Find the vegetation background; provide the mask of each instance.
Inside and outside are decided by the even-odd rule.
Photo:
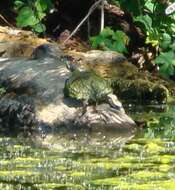
[[[160,73],[167,77],[174,79],[175,73],[175,47],[174,43],[175,23],[175,14],[167,15],[166,16],[165,11],[169,4],[174,2],[167,0],[108,0],[104,7],[105,14],[104,23],[104,28],[100,33],[100,22],[101,18],[100,13],[100,6],[103,0],[98,4],[87,18],[88,18],[78,30],[75,35],[79,37],[85,42],[90,44],[92,48],[97,48],[105,50],[110,50],[117,51],[124,54],[129,60],[140,68],[144,70],[146,69],[152,72],[160,68]],[[71,32],[92,8],[97,1],[93,0],[88,1],[56,0],[9,0],[7,1],[3,0],[0,2],[1,24],[15,26],[26,29],[32,30],[40,36],[49,36],[53,39],[57,39],[63,31],[67,30]]]

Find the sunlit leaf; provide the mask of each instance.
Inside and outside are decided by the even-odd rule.
[[[33,26],[33,28],[36,32],[41,33],[46,31],[46,28],[44,24],[38,23],[37,25]]]
[[[145,8],[151,12],[152,13],[153,13],[154,7],[154,2],[153,4],[152,0],[147,0],[145,4]]]
[[[37,10],[37,11],[42,12],[46,11],[48,7],[47,5],[47,1],[45,0],[38,0],[35,2],[35,6]]]
[[[25,5],[25,3],[23,1],[17,0],[13,2],[15,3],[14,4],[16,9],[20,9],[21,7]]]
[[[172,40],[171,36],[167,33],[163,33],[161,38],[160,45],[161,48],[166,49],[169,47],[172,41]]]
[[[38,23],[39,23],[39,21],[36,17],[33,10],[31,8],[27,7],[23,7],[19,12],[19,14],[17,18],[16,19],[17,22],[17,26],[22,27],[30,26],[35,25]]]
[[[104,37],[112,36],[114,33],[114,31],[108,27],[104,28],[102,32],[99,34]]]
[[[146,31],[147,30],[148,31],[152,29],[152,18],[150,16],[146,15],[139,15],[141,16],[137,16],[134,20],[136,22],[138,22],[144,25]]]
[[[173,51],[168,51],[170,52],[165,52],[160,54],[155,60],[155,63],[159,65],[160,65],[160,72],[165,75],[168,76],[174,75],[175,71],[175,55]]]

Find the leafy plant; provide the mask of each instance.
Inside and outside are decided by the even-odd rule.
[[[134,4],[133,1],[121,0],[116,1],[120,4],[121,8],[126,10],[130,12],[136,25],[140,27],[144,32],[146,36],[145,44],[148,44],[163,52],[155,59],[155,63],[159,65],[160,67],[160,73],[166,76],[168,76],[175,75],[175,52],[172,46],[174,39],[175,35],[175,14],[168,15],[165,15],[165,9],[166,9],[168,5],[168,1],[154,0],[136,0]],[[169,0],[172,2],[174,1]]]
[[[119,30],[115,31],[108,27],[107,27],[98,35],[90,38],[90,42],[91,42],[93,48],[99,48],[105,50],[110,50],[117,51],[121,53],[127,53],[127,50],[126,45],[128,44],[129,40],[128,36],[122,31]]]
[[[150,44],[153,46],[158,46],[164,49],[168,48],[168,46],[172,43],[172,39],[171,37],[173,33],[174,27],[171,25],[175,23],[175,19],[173,19],[173,16],[167,17],[164,12],[165,12],[165,5],[152,0],[147,0],[149,1],[145,2],[144,7],[145,13],[134,18],[134,20],[140,27],[141,25],[142,30],[145,31],[147,37],[146,38],[146,44]]]
[[[31,27],[35,32],[39,33],[43,33],[46,29],[45,25],[42,22],[45,17],[47,12],[51,9],[53,5],[51,0],[15,0],[14,5],[15,3],[15,9],[17,10],[18,14],[17,19],[16,17],[17,26],[20,27]]]
[[[165,138],[175,140],[175,118],[174,116],[175,110],[174,106],[171,106],[167,107],[167,112],[156,113],[152,112],[153,118],[149,120],[147,120],[146,125],[145,131],[144,132],[144,136],[148,138]]]
[[[161,54],[155,59],[155,63],[159,65],[160,67],[160,73],[168,77],[171,76],[173,76],[175,73],[175,55],[174,51],[170,50],[171,51],[159,53]]]

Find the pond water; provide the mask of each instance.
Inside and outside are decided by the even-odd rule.
[[[135,135],[128,133],[116,133],[110,132],[105,134],[98,132],[94,133],[78,132],[69,132],[64,131],[53,134],[49,134],[43,139],[39,136],[31,138],[17,137],[7,137],[1,136],[0,141],[0,189],[7,190],[43,190],[61,190],[65,189],[76,190],[174,190],[175,188],[175,106],[163,108],[159,107],[155,110],[148,108],[145,112],[139,111],[143,108],[139,108],[134,111],[134,118],[147,118],[148,122],[147,127],[139,132]]]

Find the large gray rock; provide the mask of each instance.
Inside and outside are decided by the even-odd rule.
[[[34,108],[37,122],[46,123],[51,126],[56,125],[70,125],[88,127],[92,128],[97,127],[109,127],[129,129],[132,130],[135,126],[134,121],[122,110],[116,110],[112,108],[107,104],[98,105],[95,111],[90,105],[87,109],[86,113],[84,115],[83,112],[82,105],[70,99],[64,97],[63,91],[66,79],[69,78],[70,72],[66,67],[65,61],[62,53],[59,48],[54,45],[44,45],[35,50],[31,59],[24,59],[20,58],[8,59],[0,58],[0,84],[6,87],[7,92],[8,92],[5,98],[15,99],[16,100],[21,101],[21,95],[26,95],[31,100],[26,104],[31,104]]]

